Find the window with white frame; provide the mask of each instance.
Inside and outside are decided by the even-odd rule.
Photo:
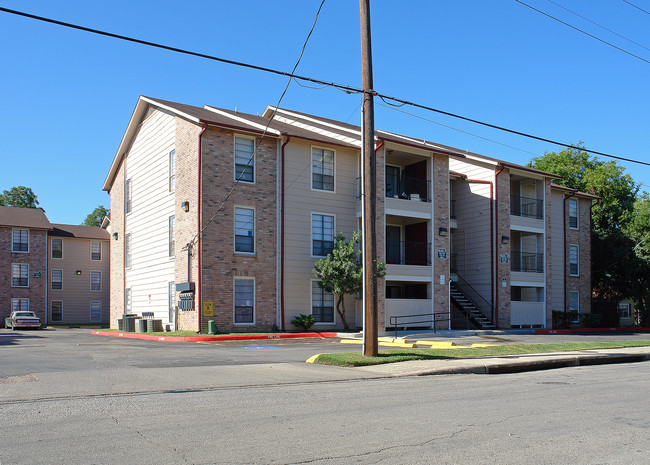
[[[579,249],[577,245],[569,245],[569,272],[570,276],[579,276]]]
[[[334,298],[333,294],[326,291],[320,287],[319,281],[312,281],[312,314],[316,323],[334,323]]]
[[[90,290],[93,291],[101,291],[101,272],[99,271],[91,271],[91,283]]]
[[[62,290],[62,277],[63,273],[61,269],[55,269],[51,270],[51,289],[54,290]]]
[[[312,147],[311,152],[312,164],[311,162],[312,172],[312,189],[330,191],[334,191],[335,180],[334,175],[335,151],[320,148]]]
[[[628,303],[619,303],[618,306],[618,315],[620,319],[629,319],[630,317],[630,304]]]
[[[12,264],[12,287],[29,287],[29,264]]]
[[[171,281],[172,282],[168,282],[168,313],[169,311],[168,317],[169,323],[174,322],[175,318],[175,282]]]
[[[101,261],[101,241],[91,241],[91,260],[94,261]]]
[[[27,298],[12,298],[11,301],[11,310],[12,312],[17,311],[29,311],[29,299]]]
[[[62,317],[63,303],[62,301],[51,301],[50,314],[50,318],[52,322],[60,322],[62,321]]]
[[[125,213],[129,214],[132,210],[132,181],[130,178],[126,180],[125,191]]]
[[[252,138],[239,136],[235,136],[235,180],[238,180],[251,183],[255,181],[255,140]]]
[[[131,233],[127,233],[125,236],[125,244],[124,249],[125,249],[124,253],[125,259],[125,267],[130,269],[131,265],[131,247],[132,249],[131,241],[132,243]]]
[[[169,217],[168,224],[168,251],[169,257],[175,257],[175,216],[173,215]]]
[[[579,321],[579,292],[575,291],[570,291],[569,294],[569,311],[577,313],[576,314],[576,318],[570,322],[574,323],[578,323]]]
[[[577,199],[569,199],[569,225],[571,229],[578,229],[578,203]]]
[[[13,229],[12,238],[12,252],[29,252],[29,230],[25,229]]]
[[[312,214],[312,256],[327,256],[332,251],[334,243],[335,217],[331,215],[317,214]]]
[[[127,314],[131,313],[132,305],[132,295],[131,288],[126,288],[125,291],[125,303],[124,301],[125,309],[125,313]]]
[[[251,253],[255,253],[255,209],[251,208],[235,207],[235,252]]]
[[[172,150],[169,154],[169,192],[173,192],[175,189],[175,150]]]
[[[246,278],[235,278],[234,283],[234,291],[235,311],[234,320],[235,324],[254,324],[255,320],[255,314],[254,303],[255,299],[254,280]]]
[[[51,241],[51,258],[54,259],[62,259],[63,257],[63,240],[60,238],[52,238]]]
[[[90,304],[90,321],[93,322],[100,322],[101,320],[101,302],[99,301],[91,301]]]

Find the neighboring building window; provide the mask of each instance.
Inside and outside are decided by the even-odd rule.
[[[91,271],[91,283],[90,290],[93,291],[101,291],[101,272],[99,271]]]
[[[175,190],[175,150],[172,150],[169,154],[169,191],[172,192]]]
[[[576,314],[576,318],[570,322],[574,323],[578,323],[579,321],[579,292],[575,291],[570,291],[569,294],[569,311],[577,313]]]
[[[63,257],[63,242],[61,238],[52,238],[51,243],[51,258],[56,259],[62,259]]]
[[[101,322],[101,302],[99,301],[91,301],[90,304],[90,321],[93,322]]]
[[[569,274],[572,276],[579,276],[579,249],[577,245],[569,245]]]
[[[175,320],[174,316],[175,298],[175,283],[173,282],[169,282],[168,285],[168,301],[169,319],[168,317],[169,322],[173,322]]]
[[[569,199],[569,224],[570,228],[574,229],[578,229],[578,203],[577,199]]]
[[[255,209],[249,208],[235,207],[235,252],[255,253],[255,238],[254,234],[255,226]]]
[[[12,287],[29,287],[29,264],[12,264]]]
[[[318,214],[312,214],[312,255],[317,256],[326,256],[332,251],[334,242],[334,230],[335,226],[334,221],[334,216]]]
[[[29,252],[29,230],[23,229],[13,229],[12,252]]]
[[[254,324],[255,319],[254,306],[254,279],[241,279],[235,278],[234,282],[235,318],[235,324]]]
[[[131,233],[127,233],[125,236],[125,267],[130,269],[131,265]]]
[[[329,191],[334,191],[334,151],[325,149],[321,149],[312,147],[312,188],[315,189]]]
[[[62,270],[58,269],[55,269],[51,270],[51,289],[54,290],[61,290],[62,288]]]
[[[101,241],[91,241],[91,260],[94,261],[101,261]]]
[[[175,216],[169,216],[168,227],[168,249],[169,257],[174,257],[175,253]]]
[[[312,314],[316,323],[334,323],[334,295],[321,288],[318,281],[312,281]]]
[[[238,180],[248,182],[254,182],[255,164],[255,158],[254,154],[255,150],[255,140],[250,138],[235,136],[235,180]]]
[[[61,322],[62,320],[62,301],[52,301],[51,304],[51,309],[50,314],[52,323],[53,322]]]
[[[125,291],[125,312],[126,314],[131,313],[132,305],[132,301],[131,288],[126,288]]]
[[[620,319],[629,319],[630,317],[630,304],[628,303],[619,303],[618,306],[618,315]]]
[[[29,311],[29,299],[27,298],[12,298],[11,301],[11,311]]]
[[[131,212],[132,206],[132,183],[131,179],[127,179],[125,189],[125,198],[126,200],[125,211],[127,214]]]

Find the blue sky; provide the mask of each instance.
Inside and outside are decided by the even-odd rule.
[[[512,0],[399,1],[371,0],[374,87],[379,92],[565,143],[582,141],[592,149],[650,163],[650,65],[543,16]],[[78,224],[99,204],[109,205],[109,196],[100,190],[139,94],[200,106],[205,104],[252,113],[262,112],[267,104],[275,105],[286,83],[285,78],[76,31],[0,12],[0,129],[3,142],[0,149],[0,191],[21,184],[34,189],[51,222]],[[66,0],[0,0],[0,6],[199,52],[288,71],[292,70],[321,0],[216,2],[134,1],[87,2]],[[436,122],[429,122],[380,105],[376,105],[376,127],[524,164],[533,156],[561,148],[407,107],[399,109]],[[360,88],[359,8],[357,0],[327,0],[297,73]],[[533,6],[650,61],[650,15],[617,0],[525,0]],[[281,106],[359,125],[359,97],[329,88],[311,90],[292,83]],[[650,192],[650,167],[621,163]],[[633,44],[565,11],[557,3],[642,45]],[[635,4],[650,12],[650,0],[633,0]],[[496,141],[492,142],[450,129],[441,124]]]

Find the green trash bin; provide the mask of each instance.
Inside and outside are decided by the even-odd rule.
[[[215,335],[216,333],[216,328],[215,321],[213,320],[208,320],[208,334],[211,335]]]

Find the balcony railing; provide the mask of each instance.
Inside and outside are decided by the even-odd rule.
[[[535,253],[527,253],[515,251],[510,252],[512,256],[511,265],[511,271],[520,272],[527,272],[544,273],[544,255]]]
[[[543,218],[543,200],[534,199],[515,195],[511,195],[511,214],[517,216],[527,217],[541,219]]]
[[[426,266],[431,265],[430,243],[409,241],[386,241],[386,264],[411,265],[415,265]]]
[[[386,197],[405,199],[419,199],[420,201],[429,202],[431,201],[430,189],[430,181],[424,179],[411,177],[402,175],[402,176],[387,174],[385,183],[386,185]]]

